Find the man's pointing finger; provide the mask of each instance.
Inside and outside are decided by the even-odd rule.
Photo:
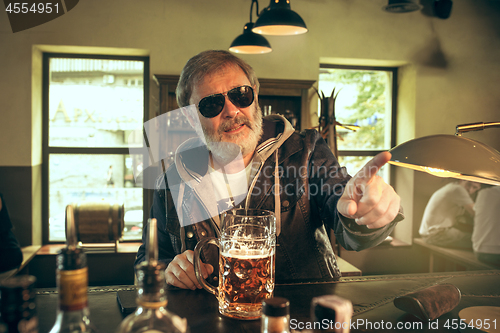
[[[382,166],[383,166],[390,160],[392,155],[389,152],[385,151],[378,154],[360,169],[353,178],[354,178],[354,183],[358,185],[363,183],[367,183],[375,176]]]

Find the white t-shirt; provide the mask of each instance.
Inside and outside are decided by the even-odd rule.
[[[216,170],[209,166],[209,172],[211,177],[216,199],[219,209],[219,213],[230,209],[239,205],[245,199],[248,192],[250,178],[250,174],[252,169],[252,163],[249,163],[246,168],[236,173],[231,174],[229,173],[223,173],[222,170]]]
[[[455,222],[457,216],[463,214],[465,210],[464,206],[474,204],[472,199],[466,189],[457,183],[449,183],[435,192],[431,197],[425,209],[419,232],[421,236],[429,236],[434,230],[447,228],[452,226]]]
[[[495,254],[500,254],[500,186],[496,186],[481,190],[478,194],[474,208],[475,212],[474,225],[472,237],[473,249],[475,252]]]

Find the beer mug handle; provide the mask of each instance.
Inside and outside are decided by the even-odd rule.
[[[201,261],[200,257],[200,253],[203,246],[207,244],[213,244],[219,247],[218,239],[214,238],[206,238],[198,242],[194,250],[194,268],[196,277],[198,281],[203,287],[207,291],[217,296],[218,292],[217,288],[216,288],[211,285],[207,283],[202,274],[200,268]]]

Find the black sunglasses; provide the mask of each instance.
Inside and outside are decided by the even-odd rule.
[[[202,98],[198,104],[198,108],[200,112],[204,117],[208,118],[212,118],[220,114],[224,108],[225,102],[225,97],[226,95],[234,105],[239,108],[244,108],[248,107],[253,103],[254,99],[254,92],[252,87],[244,85],[239,87],[234,88],[224,93],[215,94]]]

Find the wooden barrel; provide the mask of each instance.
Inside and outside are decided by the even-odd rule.
[[[73,204],[74,209],[75,225],[78,241],[85,243],[108,243],[117,241],[123,236],[124,224],[124,204],[112,203],[104,201],[98,202],[84,202]]]

